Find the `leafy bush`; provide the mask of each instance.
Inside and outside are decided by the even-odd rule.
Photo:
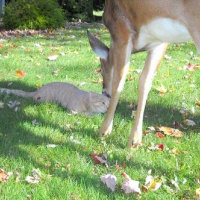
[[[56,0],[51,0],[11,0],[5,7],[5,16],[3,17],[4,27],[7,29],[39,29],[56,28],[61,27],[64,23],[64,14],[63,10],[59,6]]]
[[[105,3],[105,0],[93,0],[93,6],[95,11],[102,11],[104,7]]]
[[[86,21],[90,22],[93,21],[93,0],[63,0],[62,3],[62,5],[63,7],[66,12],[66,17],[68,20],[72,20],[72,19],[76,20],[81,19],[82,21]]]

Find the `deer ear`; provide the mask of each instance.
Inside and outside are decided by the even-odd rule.
[[[105,60],[107,60],[108,54],[109,52],[109,48],[102,42],[88,31],[87,32],[87,33],[90,45],[93,51],[101,58]]]

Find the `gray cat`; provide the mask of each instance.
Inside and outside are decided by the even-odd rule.
[[[71,84],[63,82],[53,82],[45,85],[38,89],[37,91],[33,92],[27,92],[20,90],[12,89],[0,88],[0,94],[4,92],[8,94],[13,94],[17,96],[25,97],[26,98],[30,97],[34,99],[36,102],[55,102],[59,103],[65,108],[71,111],[87,114],[93,114],[104,113],[106,112],[109,105],[109,98],[103,95],[91,92],[88,92],[81,90],[77,87]]]

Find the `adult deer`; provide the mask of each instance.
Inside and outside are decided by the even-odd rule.
[[[103,78],[103,93],[108,96],[111,96],[110,104],[105,118],[100,130],[100,136],[111,134],[114,114],[120,94],[122,90],[129,67],[130,58],[131,54],[143,51],[148,51],[144,68],[139,79],[139,95],[137,112],[134,124],[129,138],[128,147],[136,147],[142,142],[142,125],[145,106],[148,94],[151,88],[153,79],[167,48],[168,43],[184,42],[192,38],[199,53],[200,51],[200,0],[106,0],[105,4],[105,8],[103,16],[104,23],[111,35],[111,43],[110,48],[88,32],[90,44],[94,52],[100,56],[101,64],[101,71]]]

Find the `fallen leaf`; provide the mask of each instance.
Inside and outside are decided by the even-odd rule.
[[[51,61],[53,61],[57,59],[58,57],[58,55],[52,55],[47,58],[47,59]]]
[[[101,69],[97,69],[93,72],[96,74],[97,74],[101,73]]]
[[[21,70],[17,70],[16,73],[16,77],[19,78],[24,78],[22,77],[26,76],[26,72],[25,72]]]
[[[164,145],[163,144],[159,144],[157,145],[158,149],[162,149],[160,150],[164,151]]]
[[[185,124],[188,126],[195,126],[197,124],[192,120],[186,119],[183,121],[184,123]]]
[[[155,179],[152,175],[148,175],[146,178],[145,183],[146,184],[142,186],[142,190],[143,192],[147,192],[149,190],[155,191],[159,189],[161,187],[162,183],[162,181],[160,180],[155,180]]]
[[[158,138],[164,138],[165,136],[160,132],[156,132],[155,136]]]
[[[139,181],[132,180],[129,175],[128,175],[124,172],[123,171],[122,176],[126,177],[125,178],[125,180],[122,184],[121,189],[125,191],[126,194],[133,193],[137,193],[141,194],[141,191],[139,187]]]
[[[14,100],[16,101],[9,101],[9,103],[7,104],[10,109],[11,107],[11,109],[21,104],[19,103],[21,102]]]
[[[18,172],[16,172],[16,177],[15,182],[20,182],[21,174]]]
[[[47,144],[46,147],[49,148],[54,148],[58,146],[55,144]]]
[[[200,106],[200,100],[196,99],[195,102],[197,106]]]
[[[11,172],[6,173],[3,169],[0,168],[0,182],[7,182],[9,178],[13,173]]]
[[[68,37],[73,39],[77,37],[74,35],[71,35]]]
[[[176,155],[180,154],[179,153],[178,149],[176,148],[175,148],[171,150],[170,153]]]
[[[32,124],[34,125],[38,125],[39,124],[35,118],[33,121],[32,119]]]
[[[200,188],[196,189],[196,198],[197,196],[200,200]]]
[[[25,181],[31,184],[38,184],[42,175],[39,169],[33,169],[32,172],[32,176],[27,176],[25,179]]]
[[[171,60],[172,58],[172,56],[169,56],[165,54],[164,57],[166,60]]]
[[[168,90],[164,87],[165,86],[161,84],[161,86],[156,88],[157,91],[159,92],[160,96],[164,96],[164,95],[167,91]]]
[[[108,167],[107,160],[108,155],[106,154],[101,153],[99,154],[90,154],[90,156],[94,159],[92,160],[96,163],[100,163],[103,164],[107,167]]]
[[[101,78],[99,78],[96,80],[91,81],[94,83],[101,83],[99,84],[103,83],[103,79]]]
[[[171,128],[172,127],[167,127],[161,126],[163,127],[157,127],[157,130],[160,132],[162,132],[166,135],[172,136],[173,137],[178,138],[182,137],[184,133],[177,129]]]
[[[115,188],[117,180],[116,176],[115,176],[111,174],[107,174],[107,175],[100,176],[102,177],[100,178],[103,183],[106,184],[107,187],[113,191],[115,190]]]
[[[179,123],[176,121],[174,121],[174,128],[177,129],[175,128],[179,127]]]
[[[135,110],[133,110],[131,116],[131,118],[135,118],[137,113],[137,111]]]
[[[27,176],[25,179],[25,181],[31,184],[38,184],[39,183],[39,179],[31,176]]]
[[[74,140],[73,136],[70,136],[70,141],[73,143],[77,144],[81,144],[81,142],[76,140]]]
[[[122,166],[118,165],[116,165],[116,169],[118,170],[122,170],[126,168],[126,165],[124,163]]]
[[[151,190],[155,191],[159,189],[161,187],[162,183],[163,182],[157,182],[154,180],[152,180],[149,184],[148,188]]]
[[[0,102],[0,108],[3,109],[4,108],[4,104],[1,100]]]
[[[149,147],[147,148],[150,150],[154,150],[152,151],[156,150],[160,150],[164,151],[164,145],[162,144],[155,145],[153,144]]]

